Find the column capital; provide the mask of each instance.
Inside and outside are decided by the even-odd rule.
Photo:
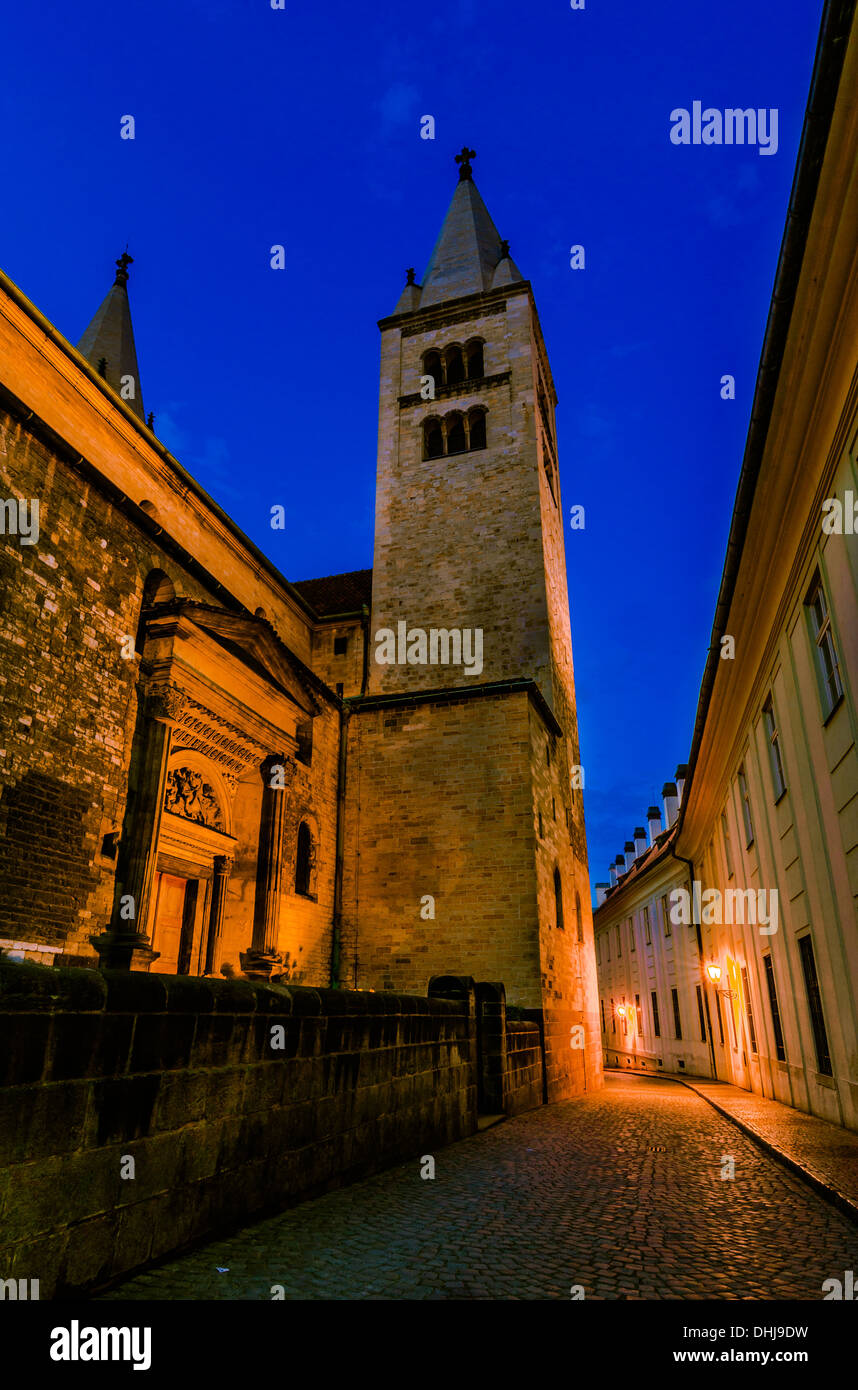
[[[187,703],[187,695],[179,686],[172,682],[161,682],[148,686],[146,694],[146,711],[149,716],[164,723],[173,724],[181,718]]]
[[[293,782],[296,771],[296,761],[290,754],[273,753],[266,756],[260,766],[260,772],[264,785],[272,791],[279,791],[286,790]]]

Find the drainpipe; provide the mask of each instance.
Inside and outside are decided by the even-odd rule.
[[[342,928],[343,860],[345,808],[346,763],[348,727],[351,711],[347,703],[343,702],[340,707],[337,788],[336,840],[333,921],[330,978],[330,987],[334,989],[340,988],[341,944]]]
[[[707,985],[703,954],[702,936],[700,923],[694,923],[696,935],[703,998],[705,1010],[711,1069],[713,1080],[718,1081]],[[694,895],[694,874],[693,861],[677,854],[674,841],[671,845],[671,854],[673,858],[687,866],[689,877],[689,892],[693,913]]]
[[[361,623],[364,640],[362,681],[360,695],[365,696],[368,682],[368,663],[369,659],[368,652],[370,638],[369,631],[370,611],[368,606],[364,604],[361,609]]]

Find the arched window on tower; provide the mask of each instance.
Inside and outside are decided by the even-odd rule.
[[[483,343],[480,339],[475,339],[466,344],[465,352],[467,367],[467,378],[472,379],[482,378],[484,374]]]
[[[462,349],[457,345],[448,348],[445,353],[446,373],[446,384],[451,385],[462,382],[465,378],[465,370]]]
[[[313,865],[315,857],[311,831],[306,822],[302,821],[298,827],[296,858],[295,881],[295,892],[306,896],[310,894]]]
[[[576,890],[575,902],[576,906],[576,917],[577,939],[580,944],[584,941],[583,922],[580,893]]]
[[[470,410],[468,417],[469,427],[469,449],[482,449],[486,447],[486,410],[480,406]]]
[[[456,412],[446,417],[447,435],[447,453],[452,455],[466,451],[468,446],[466,436],[464,418],[460,413]]]
[[[443,386],[443,374],[442,361],[439,352],[433,350],[424,354],[423,363],[422,374],[431,376],[433,378],[436,392]]]
[[[424,439],[424,459],[430,459],[441,457],[444,453],[444,439],[441,421],[436,417],[430,417],[423,422]]]
[[[554,873],[554,882],[555,904],[556,928],[564,930],[562,887],[561,877],[559,868],[555,868]]]

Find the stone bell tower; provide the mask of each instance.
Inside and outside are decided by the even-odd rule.
[[[556,395],[530,283],[521,276],[473,181],[471,149],[458,154],[459,180],[421,285],[412,270],[392,316],[382,320],[377,490],[368,694],[356,704],[361,786],[360,868],[354,870],[356,980],[369,986],[423,990],[431,973],[456,973],[504,983],[509,1002],[544,1014],[550,1099],[601,1084],[601,1055],[554,413]],[[370,912],[360,907],[371,877],[377,893]],[[366,819],[371,786],[378,789],[369,830]]]

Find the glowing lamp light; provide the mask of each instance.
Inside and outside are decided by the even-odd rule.
[[[706,967],[710,980],[717,983],[721,980],[722,970],[720,966],[715,964],[711,964]]]
[[[616,1012],[619,1017],[624,1018],[626,1017],[626,1005],[620,1005],[616,1007]]]

